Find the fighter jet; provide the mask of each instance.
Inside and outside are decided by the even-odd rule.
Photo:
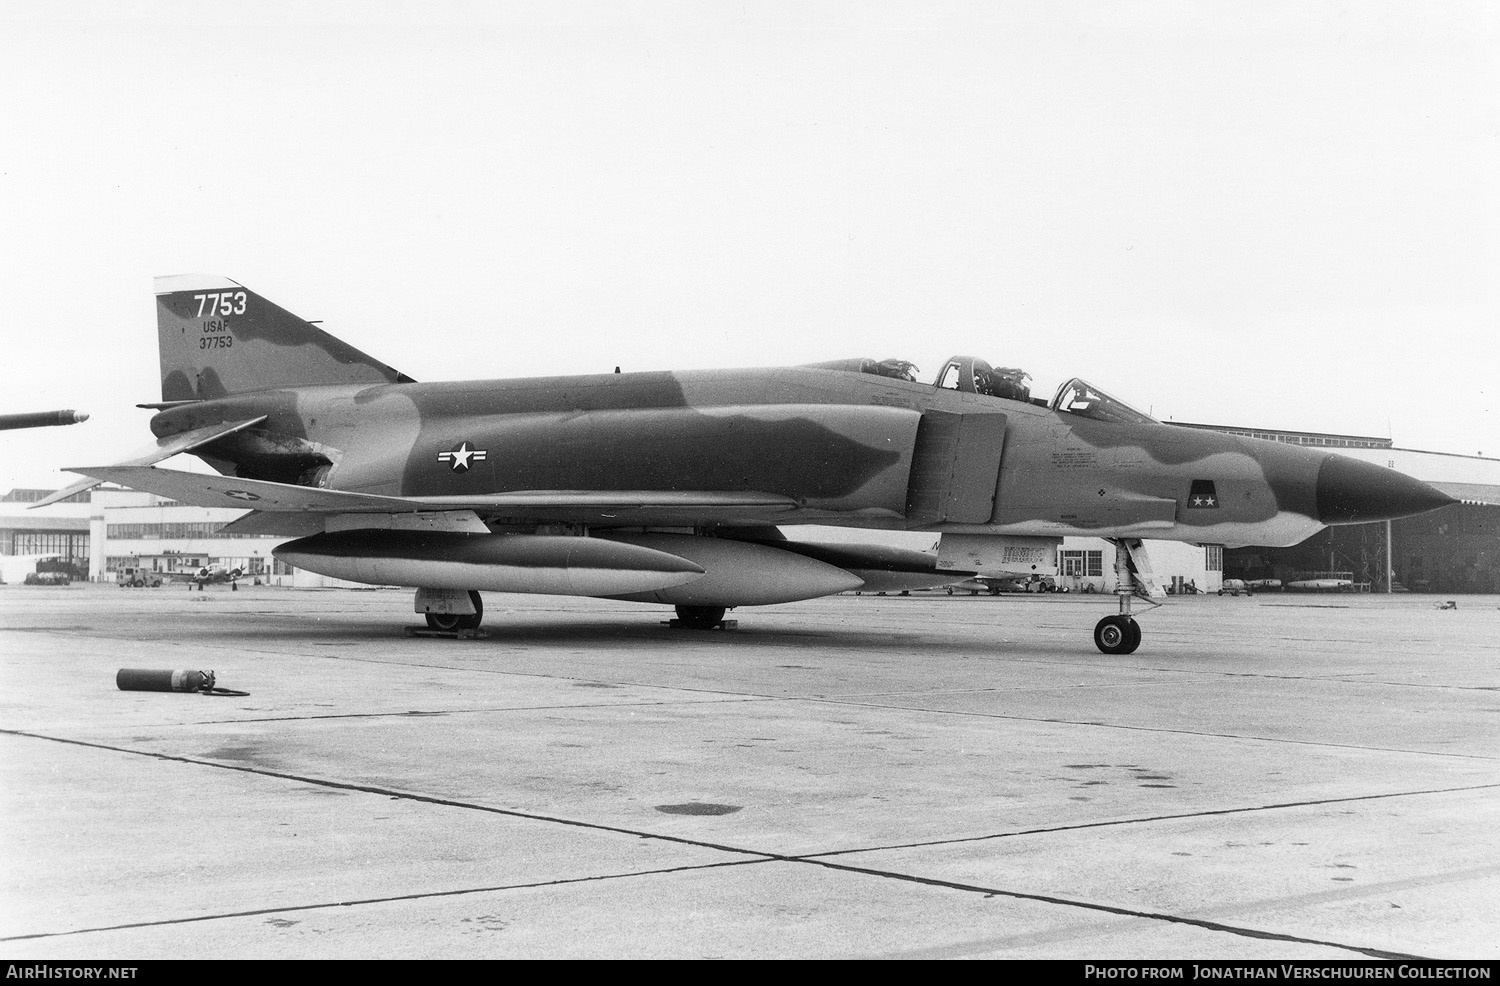
[[[229,279],[185,274],[156,280],[162,401],[148,404],[156,445],[115,465],[70,467],[91,478],[54,495],[54,500],[105,480],[198,506],[251,508],[226,531],[294,536],[273,553],[291,565],[344,580],[415,588],[415,609],[438,629],[475,628],[483,617],[481,590],[582,595],[673,606],[682,626],[715,627],[729,608],[780,603],[838,593],[933,587],[984,574],[1050,572],[1062,536],[1104,537],[1115,543],[1119,609],[1097,622],[1094,643],[1105,653],[1130,653],[1141,643],[1131,596],[1158,594],[1141,539],[1236,545],[1293,545],[1327,525],[1386,520],[1443,506],[1452,498],[1400,473],[1326,452],[1164,424],[1081,379],[1067,380],[1049,401],[1031,396],[1026,374],[970,357],[953,357],[930,384],[918,381],[909,362],[860,358],[769,369],[618,373],[508,380],[419,383]],[[937,533],[939,552],[787,540],[781,527],[811,524]],[[201,457],[219,476],[162,469],[154,464],[185,451]]]

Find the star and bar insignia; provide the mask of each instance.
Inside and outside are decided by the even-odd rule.
[[[477,449],[472,446],[465,440],[456,447],[450,450],[437,453],[438,462],[450,462],[453,473],[463,473],[469,470],[473,462],[481,461],[487,459],[487,450]]]
[[[1216,509],[1220,506],[1219,499],[1217,495],[1214,481],[1209,480],[1196,479],[1192,481],[1187,505],[1190,509],[1194,508],[1203,509],[1211,508]]]

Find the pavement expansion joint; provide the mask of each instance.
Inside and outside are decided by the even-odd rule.
[[[1286,957],[1365,959],[1494,954],[1493,905],[1500,887],[1500,846],[1490,837],[1500,806],[1495,599],[1438,614],[1416,596],[1339,609],[1183,605],[1153,612],[1144,648],[1126,663],[1093,652],[1090,607],[1024,601],[960,610],[936,600],[831,598],[743,611],[737,633],[687,633],[656,625],[668,612],[607,601],[496,597],[489,645],[404,640],[407,599],[377,592],[240,592],[252,610],[91,590],[0,589],[0,619],[25,626],[1,635],[6,697],[0,740],[12,796],[1,820],[20,834],[7,851],[17,923],[0,917],[9,952],[168,955],[187,937],[212,942],[203,954],[501,956],[881,955]],[[99,673],[148,659],[229,670],[256,698],[214,702],[120,695]],[[120,844],[182,847],[203,831],[234,841],[222,859],[119,851]],[[516,916],[504,937],[469,921],[503,910]]]
[[[1002,839],[1094,829],[1122,827],[1191,819],[1217,817],[1331,805],[1434,795],[1441,795],[1500,789],[1500,783],[1444,788],[1356,795],[1338,798],[1309,800],[1126,818],[1018,830],[971,836],[835,850],[822,853],[800,854],[792,858],[803,861],[815,861],[831,857],[897,850],[968,844]]]
[[[1344,950],[1373,958],[1389,960],[1422,960],[1425,956],[1374,949],[1362,946],[1267,931],[1178,915],[1125,908],[1104,904],[1046,895],[1006,890],[818,860],[806,860],[812,864],[838,870],[981,894],[987,897],[1002,897],[1018,900],[1025,900],[1143,919],[1186,925],[1237,936],[1297,944],[1315,945]]]
[[[464,888],[379,897],[301,904],[280,905],[275,907],[172,918],[13,936],[0,936],[0,942],[32,940],[153,927],[170,926],[242,918],[446,898],[647,877],[758,864],[775,861],[769,858],[756,858],[616,873],[524,883]]]
[[[478,708],[459,708],[444,710],[407,710],[386,712],[317,714],[195,720],[187,725],[224,725],[275,722],[428,717],[479,714],[529,713],[536,712],[608,708],[635,708],[674,707],[688,705],[728,705],[766,701],[758,696],[739,697],[730,696],[720,699],[671,699],[612,702],[602,707],[599,703],[584,703],[553,705],[525,705]]]
[[[869,847],[818,854],[785,855],[626,828],[423,795],[386,788],[340,782],[241,765],[221,763],[7,729],[0,733],[262,776],[375,795],[663,841],[736,854],[753,858],[633,873],[602,875],[513,886],[496,886],[274,908],[51,933],[0,938],[7,941],[309,910],[521,889],[565,883],[615,879],[749,863],[776,862],[817,866],[849,873],[901,881],[993,897],[1001,897],[1185,925],[1245,937],[1334,948],[1381,959],[1422,959],[1418,956],[1238,926],[1219,922],[1048,895],[983,886],[831,861],[828,857],[906,847]],[[911,846],[949,844],[1076,829],[1105,827],[1184,818],[1234,814],[1335,803],[1500,788],[1500,783],[1449,789],[1394,793],[1209,811],[1077,825],[917,844]]]
[[[1222,732],[1048,717],[1025,716],[967,710],[927,709],[884,703],[854,701],[857,696],[813,696],[808,698],[796,697],[787,700],[803,700],[826,704],[934,715],[1029,722],[1140,732],[1195,736],[1260,743],[1289,745],[1465,760],[1490,761],[1500,760],[1500,756],[1439,751],[1406,749],[1368,745],[1347,744]],[[907,694],[920,695],[929,693],[917,691]],[[975,689],[976,694],[987,690]]]

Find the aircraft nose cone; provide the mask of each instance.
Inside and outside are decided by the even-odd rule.
[[[1425,512],[1458,501],[1432,487],[1395,470],[1338,454],[1329,454],[1319,469],[1316,484],[1316,508],[1318,521],[1328,525],[1351,524],[1393,519]]]

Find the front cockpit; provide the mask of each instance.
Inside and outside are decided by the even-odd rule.
[[[1095,420],[1116,423],[1159,423],[1156,419],[1076,376],[1061,385],[1049,406],[1052,410],[1074,414]]]
[[[1050,403],[1031,398],[1029,385],[1030,375],[1017,368],[993,367],[983,360],[972,357],[956,356],[947,361],[935,382],[936,387],[1020,401],[1047,407],[1051,410],[1114,423],[1157,423],[1155,419],[1078,377],[1067,380],[1058,390]]]

